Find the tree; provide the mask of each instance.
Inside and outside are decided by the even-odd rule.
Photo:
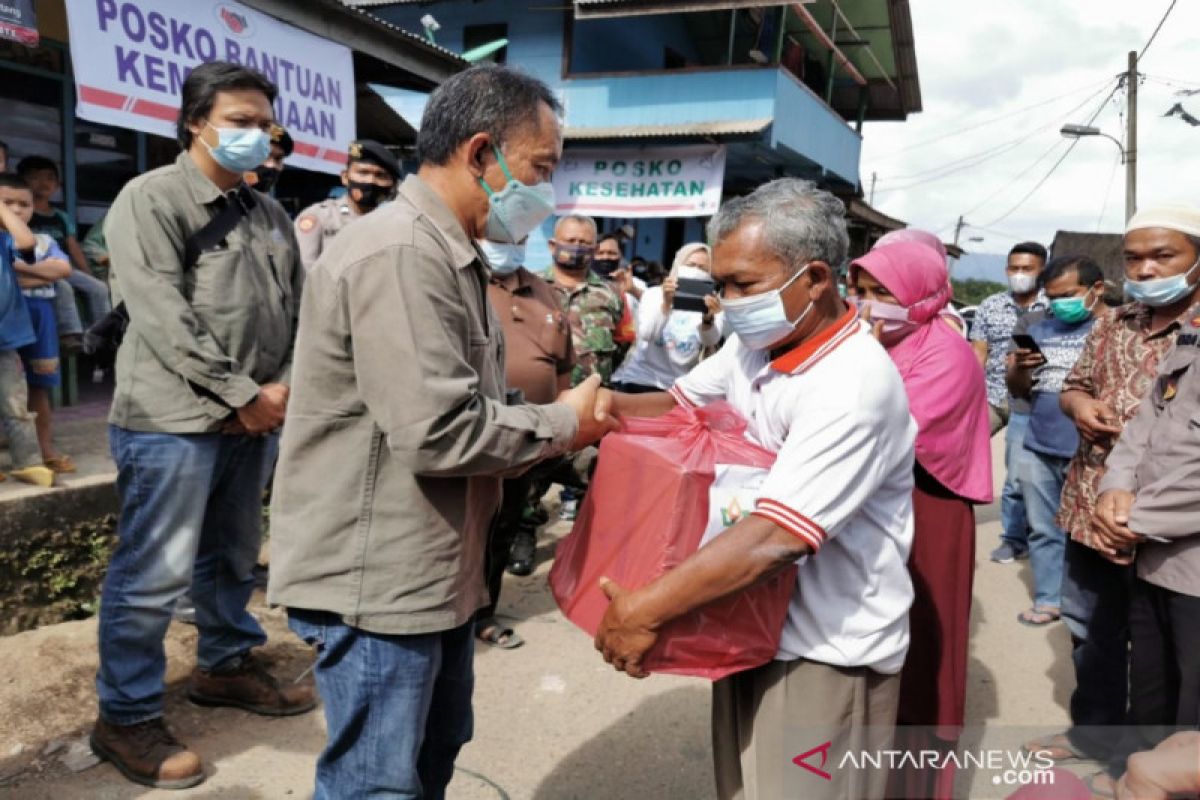
[[[1006,290],[1006,285],[997,282],[972,278],[963,280],[951,279],[954,299],[965,306],[975,306],[987,297]]]

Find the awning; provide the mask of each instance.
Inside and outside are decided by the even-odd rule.
[[[574,0],[575,16],[579,19],[589,19],[672,13],[682,13],[786,5],[783,1],[775,2],[760,0]],[[802,0],[808,4],[816,0]]]
[[[760,119],[691,123],[663,125],[597,127],[581,128],[567,127],[564,131],[564,140],[570,141],[653,138],[709,138],[754,135],[763,133],[774,122],[770,117]]]
[[[357,131],[359,138],[373,139],[387,145],[398,146],[415,144],[416,130],[390,106],[384,98],[370,87],[361,83],[357,85],[356,100]]]
[[[847,215],[851,220],[855,220],[885,231],[893,231],[907,227],[905,222],[891,217],[877,210],[859,198],[851,197],[845,201]]]
[[[345,0],[318,0],[308,3],[298,3],[291,0],[239,0],[244,4],[318,36],[345,45],[355,52],[355,74],[359,82],[387,83],[402,86],[418,83],[429,89],[469,66],[458,54],[429,42],[425,38],[394,25]]]

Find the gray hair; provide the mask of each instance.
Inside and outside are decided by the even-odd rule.
[[[445,165],[461,144],[478,133],[489,133],[496,147],[502,149],[509,135],[538,118],[540,105],[545,104],[557,114],[562,112],[561,105],[547,85],[538,79],[517,70],[497,65],[483,65],[472,67],[449,78],[432,93],[424,111],[417,140],[417,156],[421,164]]]
[[[844,204],[830,193],[819,189],[810,181],[785,177],[762,185],[749,195],[725,202],[709,223],[707,231],[709,241],[715,246],[747,221],[761,222],[766,247],[793,270],[810,261],[823,261],[836,270],[845,262],[849,246]]]
[[[555,237],[557,237],[560,229],[563,224],[569,221],[577,222],[586,226],[592,230],[594,236],[598,236],[598,228],[597,224],[593,218],[589,216],[581,214],[569,214],[561,217],[555,222],[554,233]]]

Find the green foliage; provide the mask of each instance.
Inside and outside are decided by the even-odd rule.
[[[94,614],[97,609],[100,586],[111,552],[116,543],[115,518],[110,516],[78,523],[63,529],[35,531],[8,541],[0,551],[0,635],[69,619],[80,619]]]
[[[1004,284],[993,281],[972,278],[964,280],[952,279],[951,282],[955,301],[971,307],[977,305],[989,296],[1006,290],[1007,288]]]

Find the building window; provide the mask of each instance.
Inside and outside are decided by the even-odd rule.
[[[507,39],[507,24],[498,23],[496,24],[470,25],[464,27],[463,34],[463,52],[467,53],[474,49]],[[504,46],[478,60],[477,63],[486,63],[505,64],[507,56],[507,43]]]

